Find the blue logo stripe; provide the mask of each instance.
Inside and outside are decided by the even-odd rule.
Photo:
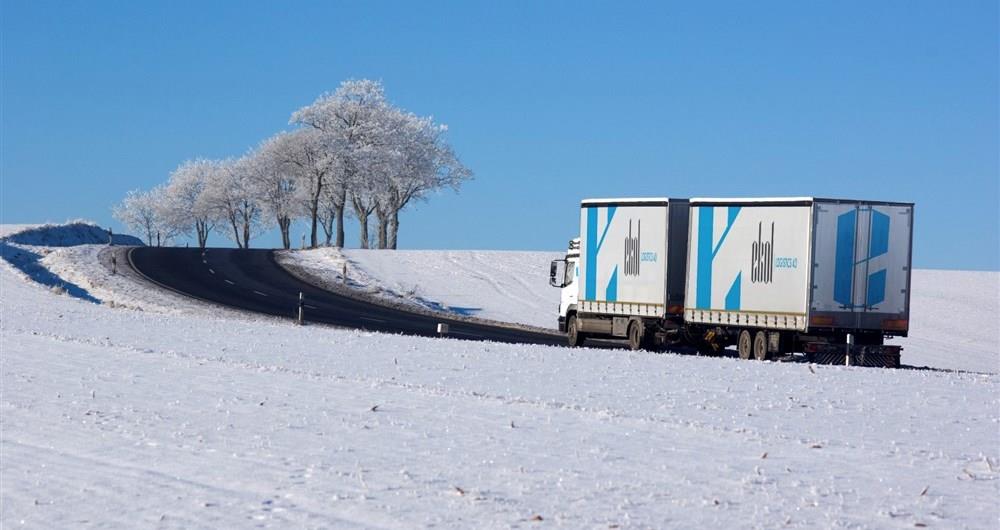
[[[889,228],[890,220],[889,216],[873,210],[871,221],[871,235],[869,247],[869,259],[886,254],[889,247]]]
[[[735,279],[726,296],[725,301],[725,310],[730,311],[735,311],[740,309],[741,303],[741,277],[742,273],[740,271]]]
[[[594,300],[596,297],[596,264],[597,254],[599,249],[597,241],[597,208],[587,208],[586,247],[587,245],[586,260],[586,268],[584,282],[586,300]]]
[[[712,269],[712,259],[714,255],[712,245],[712,235],[714,220],[714,212],[712,207],[698,207],[698,224],[697,247],[698,251],[696,285],[696,308],[701,309],[710,309],[711,301]]]
[[[618,266],[616,265],[609,280],[608,284],[606,288],[606,293],[605,300],[609,302],[613,302],[617,301],[617,288],[618,282],[617,280]]]
[[[883,302],[885,300],[886,278],[887,271],[883,269],[869,275],[868,288],[866,295],[866,302],[867,306],[871,307]]]
[[[836,250],[834,277],[834,301],[847,306],[852,306],[852,289],[854,269],[854,252],[856,221],[856,211],[853,210],[838,216],[837,225]]]

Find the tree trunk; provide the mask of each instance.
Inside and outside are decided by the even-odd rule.
[[[336,241],[335,246],[338,248],[343,248],[345,241],[344,218],[344,211],[346,207],[346,190],[342,192],[339,200],[341,205],[336,211]]]
[[[360,240],[360,248],[365,249],[369,249],[368,214],[360,213],[359,211],[358,219],[360,230],[359,236]]]
[[[284,249],[290,249],[290,237],[289,233],[290,225],[290,218],[286,216],[279,215],[277,220],[281,234],[282,240],[282,244]]]
[[[196,226],[199,249],[200,248],[204,250],[207,244],[208,230],[207,222],[203,221],[196,221]]]
[[[235,214],[230,215],[230,220],[232,227],[234,231],[234,240],[239,248],[243,248],[240,236],[238,222],[236,218]]]
[[[377,211],[377,244],[379,249],[386,249],[387,247],[389,216],[380,211]]]
[[[324,222],[325,246],[329,247],[331,244],[334,228],[334,222],[336,214],[334,213],[327,217]]]
[[[399,210],[394,210],[391,215],[389,222],[388,247],[389,249],[396,250],[398,241],[399,215]]]
[[[243,224],[243,248],[249,249],[250,231],[250,224],[249,220],[245,220]]]
[[[318,176],[317,181],[316,189],[311,199],[311,203],[310,207],[311,211],[311,248],[317,248],[318,244],[318,224],[319,204],[322,191],[322,176]]]

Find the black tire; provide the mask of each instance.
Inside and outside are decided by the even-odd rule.
[[[644,331],[641,323],[637,321],[633,321],[629,325],[627,336],[628,338],[628,345],[631,350],[636,351],[642,349],[643,345],[643,339]]]
[[[575,315],[571,315],[568,320],[567,325],[567,341],[569,347],[577,347],[581,345],[585,339],[582,333],[579,332],[579,326],[577,318]]]
[[[749,330],[743,330],[739,333],[738,340],[738,353],[740,358],[744,360],[750,359],[752,355],[752,338]]]
[[[761,361],[769,360],[770,354],[768,351],[767,336],[764,331],[759,331],[754,335],[753,346],[753,351],[755,359]]]

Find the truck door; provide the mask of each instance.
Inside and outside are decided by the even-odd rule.
[[[812,311],[831,312],[837,315],[835,326],[862,329],[876,329],[882,326],[882,316],[889,315],[908,317],[910,249],[910,240],[913,208],[909,205],[890,205],[862,202],[836,203],[818,202],[815,206],[815,226]]]

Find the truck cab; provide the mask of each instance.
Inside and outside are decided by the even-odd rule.
[[[578,296],[579,265],[580,253],[580,238],[573,238],[569,243],[566,255],[563,259],[553,260],[550,266],[550,285],[561,289],[558,322],[560,332],[566,332],[567,315],[576,311]]]

